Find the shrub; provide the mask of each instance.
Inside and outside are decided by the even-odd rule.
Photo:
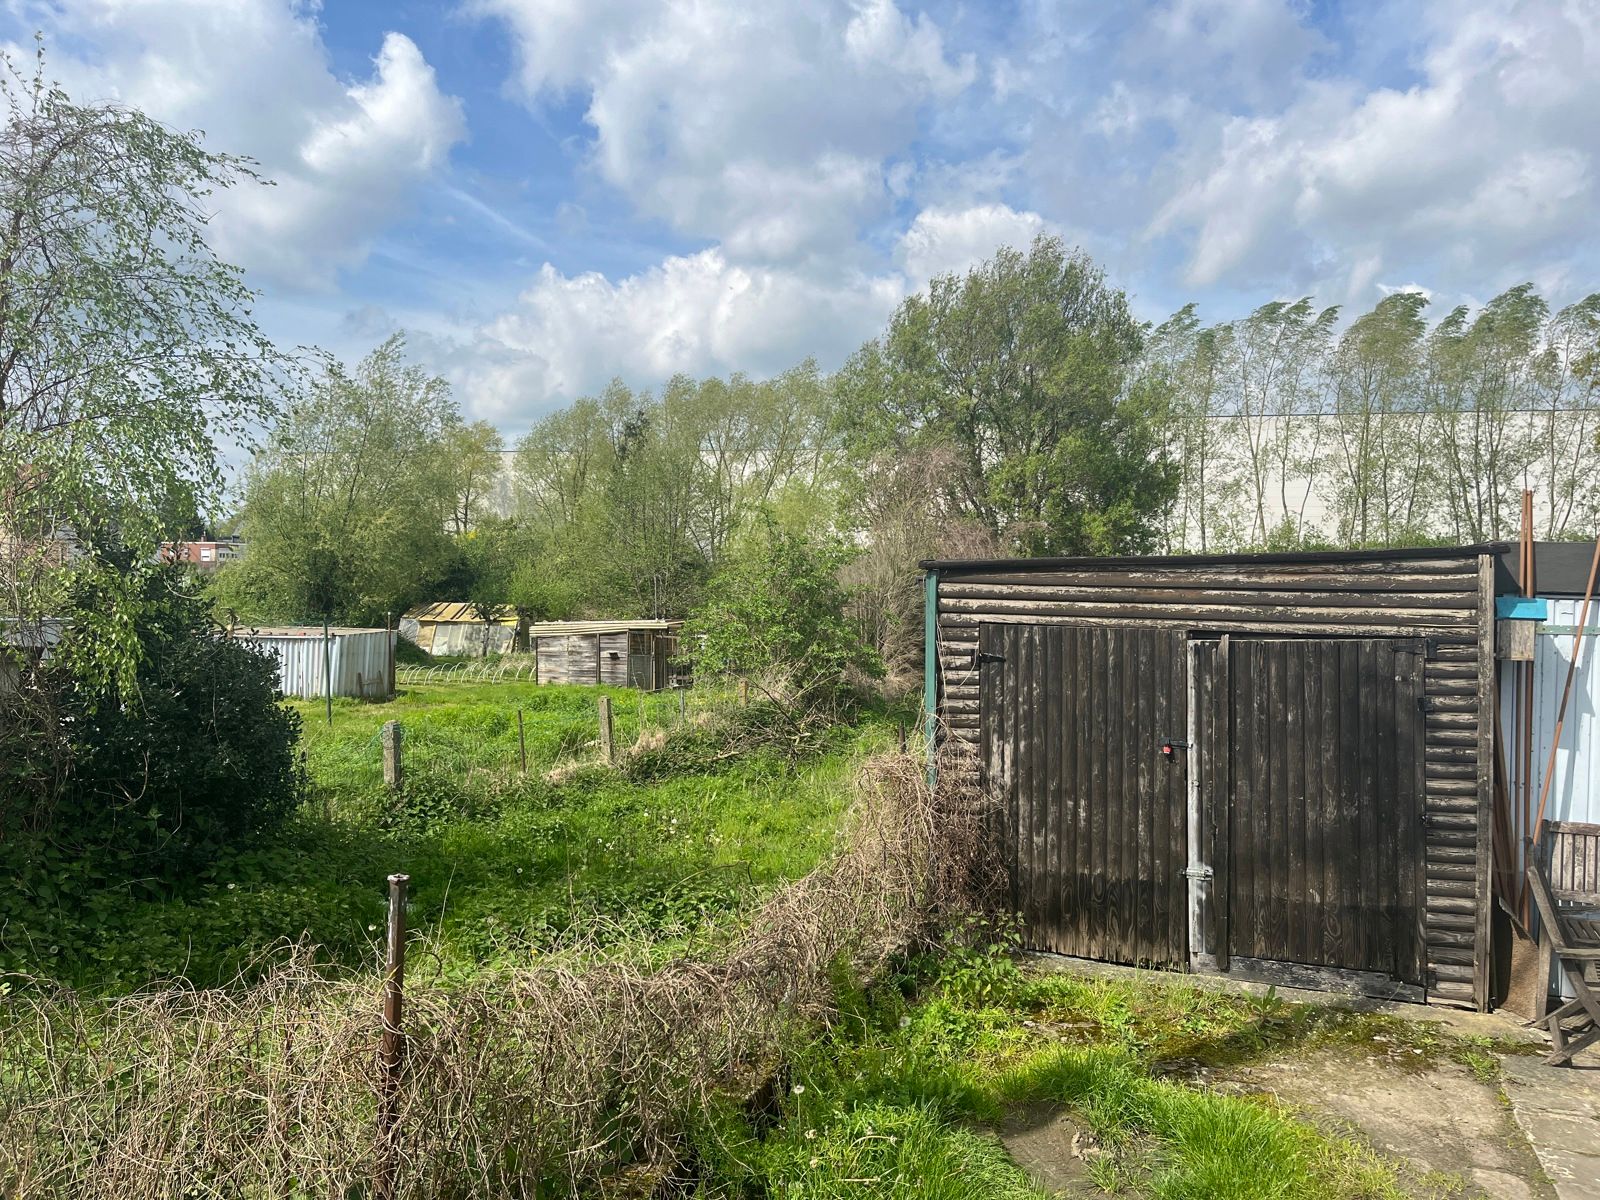
[[[856,681],[883,676],[882,660],[863,638],[859,625],[848,613],[852,593],[839,580],[839,570],[853,556],[854,550],[838,538],[816,538],[783,529],[769,519],[760,526],[750,541],[710,583],[707,601],[691,615],[686,631],[693,645],[697,673],[747,679],[770,702],[781,724],[796,732],[835,717]]]
[[[132,686],[75,675],[65,668],[55,676],[56,737],[65,744],[67,765],[24,824],[32,833],[5,848],[23,882],[47,900],[56,888],[39,873],[52,863],[69,865],[79,883],[100,875],[165,885],[193,876],[223,851],[269,832],[291,811],[302,791],[298,756],[299,716],[278,702],[276,666],[270,659],[218,634],[191,580],[174,569],[149,574],[135,628],[139,655]],[[72,662],[71,624],[61,660]],[[94,594],[79,595],[78,607],[94,605]]]

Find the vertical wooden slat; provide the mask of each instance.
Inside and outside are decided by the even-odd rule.
[[[1337,850],[1342,864],[1339,874],[1339,908],[1340,944],[1333,962],[1358,962],[1361,956],[1360,885],[1360,826],[1359,815],[1361,738],[1360,667],[1359,646],[1352,641],[1339,645],[1340,671],[1340,722]]]
[[[1213,833],[1213,946],[1218,969],[1228,970],[1230,954],[1233,871],[1232,862],[1233,788],[1233,728],[1235,712],[1231,662],[1233,656],[1232,639],[1224,635],[1219,642],[1213,679],[1213,691],[1218,701],[1212,710],[1215,720],[1212,803]]]
[[[1360,947],[1355,963],[1370,964],[1376,962],[1375,945],[1376,941],[1373,914],[1381,911],[1378,877],[1377,833],[1376,816],[1378,806],[1377,785],[1377,679],[1376,648],[1370,641],[1359,643],[1359,672],[1360,736],[1358,750],[1360,769],[1359,793],[1355,800],[1359,817],[1357,839],[1360,868],[1358,910],[1362,916],[1359,921]]]
[[[1374,906],[1367,912],[1372,940],[1369,969],[1398,977],[1399,967],[1395,934],[1398,923],[1398,843],[1404,835],[1398,827],[1402,815],[1399,808],[1396,693],[1398,684],[1392,642],[1379,642],[1371,644],[1374,671],[1372,703],[1374,708],[1376,776],[1374,793],[1370,799],[1373,840],[1368,852],[1374,862],[1375,884]]]
[[[1286,917],[1287,931],[1283,954],[1291,961],[1308,962],[1309,929],[1313,923],[1308,908],[1310,901],[1306,879],[1306,812],[1305,747],[1309,734],[1305,724],[1305,663],[1307,647],[1304,643],[1280,643],[1285,663],[1281,709],[1287,728],[1284,744],[1285,771],[1280,799],[1285,815],[1283,894],[1281,905]]]
[[[1318,724],[1322,692],[1321,647],[1314,642],[1302,646],[1302,697],[1305,731],[1301,747],[1301,761],[1305,838],[1303,868],[1303,896],[1304,922],[1301,934],[1301,948],[1306,962],[1321,962],[1323,919],[1321,898],[1324,867],[1320,780],[1323,733]]]
[[[1128,784],[1128,752],[1132,739],[1128,727],[1128,680],[1133,664],[1128,661],[1131,639],[1124,629],[1112,629],[1107,636],[1106,710],[1114,725],[1105,742],[1107,770],[1106,797],[1110,807],[1110,842],[1106,849],[1110,865],[1110,932],[1116,962],[1131,962],[1133,955],[1133,899],[1128,892],[1138,865],[1130,830],[1134,814],[1133,791]]]
[[[1050,931],[1050,946],[1059,951],[1062,947],[1061,874],[1056,868],[1061,837],[1061,806],[1067,799],[1061,795],[1061,756],[1066,751],[1061,738],[1061,680],[1056,673],[1061,663],[1061,635],[1048,625],[1037,630],[1040,638],[1040,660],[1038,678],[1043,699],[1042,729],[1039,740],[1044,760],[1038,769],[1040,780],[1040,801],[1045,811],[1045,844],[1036,868],[1042,879],[1045,928]]]
[[[1187,917],[1182,898],[1186,897],[1186,882],[1183,872],[1187,855],[1188,775],[1197,768],[1198,759],[1193,751],[1180,757],[1175,770],[1167,773],[1166,802],[1169,853],[1164,878],[1160,886],[1168,901],[1167,920],[1169,962],[1186,965],[1189,955]],[[1164,707],[1167,719],[1181,735],[1187,729],[1186,708],[1189,695],[1189,663],[1186,638],[1176,634],[1168,634],[1164,654],[1168,676]]]
[[[1018,715],[1019,727],[1025,731],[1018,765],[1019,779],[1018,794],[1025,811],[1019,825],[1025,886],[1024,907],[1030,927],[1043,932],[1047,929],[1040,894],[1042,882],[1038,868],[1042,855],[1040,843],[1042,839],[1039,777],[1043,764],[1045,731],[1040,720],[1039,626],[1024,627],[1022,638],[1022,659],[1019,665],[1022,684],[1020,701],[1024,708]]]
[[[1318,645],[1322,693],[1319,719],[1322,733],[1318,783],[1320,827],[1322,846],[1321,927],[1321,962],[1336,963],[1342,939],[1341,855],[1343,850],[1339,834],[1341,814],[1340,765],[1342,694],[1343,682],[1340,675],[1340,649],[1337,644],[1324,642]]]
[[[1055,678],[1061,692],[1062,712],[1059,726],[1061,753],[1056,773],[1059,783],[1062,808],[1062,826],[1055,857],[1056,869],[1061,881],[1061,937],[1064,954],[1082,954],[1077,935],[1079,906],[1077,888],[1080,877],[1076,862],[1076,849],[1081,837],[1082,796],[1076,787],[1075,768],[1078,722],[1079,695],[1074,674],[1074,629],[1059,628],[1054,631],[1059,655]]]
[[[1166,839],[1166,812],[1157,790],[1155,768],[1168,766],[1159,760],[1158,744],[1164,733],[1155,730],[1157,685],[1156,674],[1165,668],[1165,653],[1156,653],[1156,638],[1142,631],[1136,636],[1135,669],[1132,681],[1133,707],[1132,743],[1137,871],[1132,882],[1138,957],[1147,964],[1172,961],[1165,933],[1167,906],[1166,870],[1168,862]]]
[[[1077,915],[1074,922],[1081,954],[1087,957],[1094,954],[1094,944],[1090,932],[1094,901],[1093,848],[1095,844],[1096,818],[1091,788],[1090,755],[1079,752],[1074,761],[1076,792],[1081,810],[1081,837],[1074,849],[1077,884]],[[1068,632],[1074,649],[1074,674],[1078,698],[1077,745],[1090,746],[1094,727],[1094,713],[1099,704],[1092,690],[1092,630],[1076,628]]]
[[[1490,1001],[1489,966],[1491,954],[1491,912],[1489,880],[1492,858],[1491,844],[1493,791],[1493,729],[1497,721],[1494,667],[1495,590],[1493,557],[1482,553],[1478,566],[1478,683],[1477,692],[1478,734],[1477,741],[1478,789],[1475,889],[1475,909],[1473,990],[1475,1005],[1479,1011],[1487,1011]]]
[[[1397,676],[1403,683],[1397,690],[1396,709],[1397,745],[1400,759],[1397,772],[1400,796],[1397,820],[1398,904],[1396,931],[1400,979],[1425,986],[1424,946],[1425,879],[1422,818],[1424,811],[1425,775],[1424,722],[1419,704],[1425,691],[1422,644],[1413,642],[1397,654]]]
[[[1234,664],[1233,671],[1235,734],[1231,759],[1234,770],[1233,782],[1234,878],[1231,908],[1232,948],[1234,953],[1248,957],[1256,956],[1256,933],[1254,849],[1258,838],[1255,822],[1254,793],[1258,777],[1259,745],[1257,737],[1257,713],[1255,696],[1259,675],[1257,668],[1259,643],[1237,640],[1233,647]]]
[[[1085,915],[1091,958],[1106,958],[1106,757],[1096,754],[1084,754],[1088,768],[1088,800],[1091,816],[1089,874],[1091,887],[1090,904]],[[1090,735],[1085,743],[1086,747],[1102,746],[1106,740],[1106,629],[1087,629],[1085,662],[1088,666],[1088,694],[1093,700],[1090,705]]]
[[[1260,833],[1256,856],[1256,916],[1260,958],[1279,958],[1283,956],[1283,906],[1282,883],[1284,833],[1283,806],[1276,801],[1283,777],[1283,738],[1275,727],[1283,702],[1281,643],[1265,642],[1260,644],[1265,667],[1264,686],[1257,691],[1259,713],[1258,732],[1261,748],[1261,775],[1256,792],[1257,820]]]

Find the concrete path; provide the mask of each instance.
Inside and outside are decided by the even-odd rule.
[[[1560,1200],[1600,1200],[1600,1062],[1594,1054],[1584,1054],[1570,1067],[1558,1068],[1546,1066],[1541,1059],[1521,1056],[1503,1058],[1504,1089],[1516,1123],[1530,1143]]]

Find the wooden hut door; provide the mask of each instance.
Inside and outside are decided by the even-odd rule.
[[[1212,704],[1229,703],[1229,712],[1216,723],[1229,731],[1226,747],[1213,742],[1214,752],[1227,760],[1200,763],[1201,777],[1217,783],[1211,802],[1227,801],[1226,812],[1213,812],[1216,862],[1226,864],[1227,880],[1217,880],[1217,965],[1247,971],[1262,961],[1362,973],[1415,985],[1424,984],[1422,919],[1423,837],[1423,647],[1419,641],[1396,639],[1230,639]]]
[[[997,803],[993,833],[1010,877],[1012,908],[1023,916],[1027,941],[1033,948],[1115,962],[1181,966],[1187,962],[1186,837],[1186,662],[1184,634],[1160,629],[989,623],[979,627],[981,774]]]

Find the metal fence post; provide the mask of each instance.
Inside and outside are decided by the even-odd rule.
[[[405,1037],[403,1027],[403,1002],[406,937],[405,908],[409,875],[396,873],[388,876],[389,896],[386,967],[382,1011],[383,1026],[379,1054],[381,1081],[379,1113],[379,1160],[374,1189],[376,1200],[394,1200],[397,1194],[399,1090],[405,1055]]]

